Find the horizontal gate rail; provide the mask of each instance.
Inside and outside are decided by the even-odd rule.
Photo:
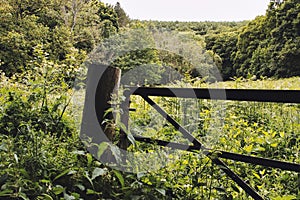
[[[212,89],[204,88],[206,89],[194,88],[163,88],[141,87],[127,87],[133,95],[150,96],[172,97],[183,98],[196,98],[201,99],[224,100],[249,101],[267,102],[286,103],[300,103],[300,90],[268,90],[246,89]]]

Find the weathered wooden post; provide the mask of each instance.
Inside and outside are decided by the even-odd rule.
[[[105,113],[113,106],[108,102],[111,102],[113,94],[117,94],[119,87],[121,75],[121,71],[119,68],[107,67],[103,73],[100,80],[99,80],[95,95],[96,103],[95,101],[95,106],[98,122],[99,120],[100,125],[104,132],[107,138],[111,141],[113,140],[115,133],[115,132],[114,128],[110,126],[114,123],[114,119],[113,114],[112,112]]]
[[[116,163],[116,159],[108,147],[103,154],[99,157],[99,145],[103,143],[110,143],[114,140],[115,132],[115,121],[113,113],[107,110],[116,106],[111,104],[113,94],[117,95],[120,85],[121,73],[120,69],[99,64],[89,64],[88,69],[88,73],[86,87],[85,103],[84,108],[80,136],[83,141],[87,144],[87,150],[96,157],[103,163],[109,164],[110,163]],[[125,91],[124,94],[126,98],[121,104],[122,112],[120,118],[126,130],[120,130],[120,139],[118,142],[118,146],[121,150],[121,160],[125,165],[126,159],[126,150],[129,145],[126,131],[128,128],[130,93],[130,91]]]
[[[99,159],[103,164],[115,163],[116,161],[109,148],[101,155],[99,153],[99,145],[111,143],[114,137],[115,133],[115,129],[111,126],[114,122],[113,113],[107,113],[107,110],[113,106],[110,103],[112,99],[112,94],[114,94],[118,91],[121,75],[121,70],[117,68],[110,67],[96,63],[92,63],[88,65],[88,71],[86,85],[86,90],[84,107],[81,126],[80,137],[86,146],[88,151],[93,155]],[[112,145],[106,145],[108,147]]]

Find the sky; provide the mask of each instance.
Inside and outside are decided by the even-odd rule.
[[[149,20],[172,21],[235,21],[250,20],[254,19],[257,15],[264,15],[270,1],[271,0],[172,0],[174,1],[168,0],[101,0],[102,2],[107,3],[114,5],[118,2],[120,2],[121,6],[129,16],[132,19]]]

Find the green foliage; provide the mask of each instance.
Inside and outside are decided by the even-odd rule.
[[[211,34],[218,33],[228,30],[235,30],[244,25],[248,22],[247,21],[239,22],[208,22],[210,21],[204,22],[188,22],[170,21],[172,22],[164,21],[144,21],[132,20],[131,26],[135,26],[136,23],[140,23],[147,27],[151,28],[152,29],[165,29],[171,31],[188,32],[192,32],[199,36]]]
[[[95,199],[112,197],[111,191],[124,187],[124,179],[122,179],[122,174],[116,171],[110,171],[92,157],[92,155],[83,150],[83,146],[81,142],[75,126],[71,105],[72,92],[64,81],[65,78],[61,72],[63,70],[62,66],[53,63],[45,58],[37,48],[36,50],[38,56],[32,64],[32,70],[20,75],[15,75],[8,79],[2,72],[0,79],[1,91],[0,100],[1,104],[0,125],[0,199]],[[103,189],[103,185],[111,185]]]
[[[237,50],[237,43],[238,37],[237,39],[238,32],[234,31],[236,32],[223,32],[219,34],[209,35],[205,37],[206,47],[208,50],[212,50],[214,54],[218,55],[220,57],[221,61],[219,68],[224,80],[229,80],[229,78],[234,77],[236,74],[235,70],[233,67],[235,61],[233,58]]]
[[[5,90],[5,86],[2,90],[2,94],[6,97],[2,107],[3,114],[0,118],[0,131],[2,134],[9,135],[16,137],[29,137],[28,139],[31,139],[27,133],[29,126],[32,131],[41,131],[48,134],[55,136],[59,138],[63,138],[70,135],[74,130],[74,127],[71,126],[71,121],[65,117],[65,110],[69,103],[67,96],[63,95],[55,97],[51,99],[51,103],[49,106],[49,99],[48,95],[49,91],[49,86],[39,87],[36,83],[33,90],[30,87],[31,93],[27,94],[23,91]],[[59,88],[57,92],[65,90],[65,88]]]
[[[131,21],[119,4],[114,7],[95,0],[88,1],[76,0],[21,0],[0,0],[0,73],[0,199],[184,199],[245,199],[249,198],[244,192],[204,155],[198,152],[190,153],[174,151],[154,145],[148,145],[135,141],[131,134],[137,134],[157,139],[189,144],[175,128],[169,125],[163,117],[159,117],[144,101],[136,97],[132,98],[131,107],[136,108],[136,112],[131,112],[128,139],[134,144],[128,149],[138,156],[136,174],[126,173],[111,169],[98,162],[83,148],[73,119],[79,114],[70,109],[72,96],[74,91],[70,89],[80,66],[89,52],[101,43],[100,50],[112,49],[117,56],[110,65],[121,67],[124,73],[131,71],[131,76],[128,83],[135,81],[140,84],[165,83],[163,78],[173,76],[174,68],[188,80],[192,77],[193,83],[177,82],[177,86],[244,88],[299,89],[299,78],[282,79],[276,81],[263,78],[267,76],[283,77],[299,75],[299,36],[300,32],[299,19],[299,3],[295,0],[287,0],[278,5],[270,4],[266,16],[261,16],[250,22],[181,22]],[[216,101],[167,98],[154,98],[167,112],[206,145],[213,148],[213,153],[217,153],[219,149],[239,153],[299,163],[299,113],[299,106],[292,104],[229,102],[222,104]],[[299,199],[299,174],[292,172],[260,167],[226,160],[227,164],[267,199]],[[199,78],[201,69],[212,65],[218,66],[225,80],[232,78],[236,80],[209,85],[204,84],[207,77]],[[176,36],[188,41],[186,51],[175,49],[169,41],[180,41],[173,35],[155,35],[163,37],[153,39],[152,33],[161,29],[178,31]],[[99,157],[109,148],[116,159],[120,159],[119,150],[110,143],[97,144]],[[186,60],[191,52],[200,50],[191,45],[195,43],[202,48],[206,45],[208,51],[201,49],[196,65],[190,60]],[[122,40],[114,35],[119,31],[128,39]],[[116,127],[118,132],[124,125],[117,121]],[[132,28],[132,35],[126,35],[126,29]],[[157,40],[162,43],[157,49]],[[266,80],[254,81],[257,77]],[[253,81],[242,77],[253,77]],[[151,77],[146,81],[143,76]]]
[[[297,31],[298,24],[299,3],[292,0],[284,1],[284,2],[274,9],[269,9],[265,17],[261,17],[256,19],[247,26],[244,29],[239,36],[238,49],[235,59],[236,59],[235,67],[237,70],[237,75],[245,76],[248,74],[254,74],[258,76],[266,76],[285,77],[296,76],[300,74],[299,67],[300,63],[298,57],[299,57],[298,46],[300,44],[299,39],[299,31]]]
[[[221,57],[223,61],[221,71],[225,80],[234,77],[235,75],[245,77],[253,75],[257,77],[265,76],[270,77],[286,77],[299,76],[300,72],[299,49],[300,42],[299,41],[300,34],[299,29],[299,3],[294,0],[287,0],[275,6],[271,1],[268,11],[265,16],[259,16],[240,29],[236,32],[232,31],[228,32],[227,31],[212,35],[209,34],[206,39],[207,48],[213,51]]]
[[[173,151],[160,148],[155,145],[146,145],[135,141],[135,146],[129,149],[137,154],[141,154],[140,160],[136,160],[141,168],[137,174],[125,173],[105,167],[84,150],[74,125],[72,112],[69,108],[69,99],[72,93],[62,79],[60,71],[61,67],[56,66],[41,55],[34,63],[36,71],[22,75],[22,83],[6,77],[2,73],[1,82],[0,146],[0,198],[5,199],[156,199],[207,199],[211,198],[232,199],[244,199],[249,197],[202,154]],[[170,114],[203,142],[211,145],[214,149],[218,149],[299,163],[298,151],[299,147],[299,106],[293,105],[227,102],[225,115],[219,114],[222,109],[218,103],[205,100],[194,100],[163,98],[154,99],[166,109]],[[298,183],[299,179],[297,173],[277,170],[227,161],[229,166],[244,178],[263,195],[272,199],[296,198],[299,193]],[[140,99],[132,98],[131,107],[136,108],[136,112],[131,113],[131,133],[166,140],[188,144],[186,140],[162,118]],[[266,87],[299,89],[299,78],[277,81],[253,81],[240,79],[235,82],[221,83],[233,88]],[[158,156],[168,158],[163,168],[159,168],[159,162],[144,162],[151,157],[156,161]],[[155,171],[142,171],[144,164],[150,165]],[[203,83],[194,82],[195,86],[199,84],[206,87]],[[220,87],[217,83],[208,87]],[[223,124],[219,119],[224,116]],[[145,150],[146,154],[142,155]]]
[[[35,56],[33,52],[38,45],[41,45],[43,50],[49,54],[49,59],[56,63],[64,64],[68,64],[70,56],[74,58],[79,66],[85,58],[85,54],[90,52],[102,39],[116,33],[118,29],[117,16],[112,7],[110,7],[96,0],[89,1],[73,0],[66,0],[62,1],[50,0],[23,1],[17,0],[1,0],[0,19],[1,19],[0,34],[0,59],[2,63],[0,69],[5,72],[7,76],[11,76],[16,73],[21,73],[27,70]]]

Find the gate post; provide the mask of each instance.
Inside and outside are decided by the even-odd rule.
[[[115,132],[114,128],[110,126],[110,122],[113,123],[114,117],[113,118],[113,113],[111,112],[106,113],[108,109],[112,107],[110,103],[113,94],[117,94],[119,87],[121,75],[121,71],[119,68],[107,67],[103,73],[100,80],[99,81],[96,91],[95,99],[100,101],[99,102],[95,102],[95,107],[98,121],[99,121],[101,127],[109,141],[112,141],[115,134]]]

